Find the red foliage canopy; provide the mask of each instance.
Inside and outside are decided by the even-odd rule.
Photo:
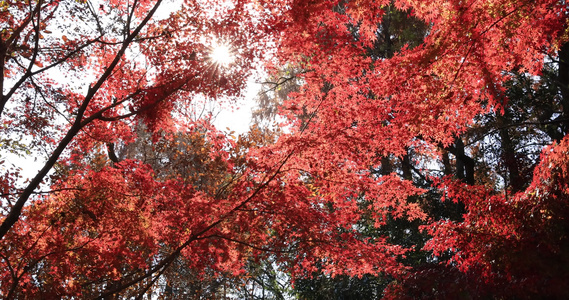
[[[413,199],[425,191],[395,173],[378,175],[384,156],[404,156],[409,146],[424,157],[437,157],[439,145],[448,146],[478,115],[505,107],[504,85],[513,70],[538,75],[547,54],[553,54],[566,39],[567,10],[562,2],[549,0],[421,1],[238,1],[231,3],[186,0],[167,17],[155,17],[162,1],[111,1],[94,8],[91,2],[63,1],[4,1],[0,8],[2,70],[0,112],[3,139],[12,142],[20,134],[47,151],[45,162],[36,176],[23,184],[14,170],[5,170],[1,177],[3,215],[0,230],[0,294],[5,297],[103,297],[115,294],[141,297],[178,257],[187,260],[192,269],[241,272],[244,260],[271,252],[297,276],[320,270],[335,275],[387,274],[404,278],[408,269],[400,260],[410,249],[389,242],[387,237],[365,238],[359,229],[362,216],[370,216],[377,228],[390,219],[427,220],[427,215]],[[533,231],[545,233],[566,214],[567,139],[545,151],[531,187],[513,198],[499,197],[482,188],[444,179],[437,187],[451,198],[463,201],[468,209],[463,223],[437,222],[426,228],[434,237],[425,247],[437,254],[450,250],[460,271],[476,266],[488,278],[527,272],[516,264],[528,255]],[[256,129],[237,143],[205,123],[179,120],[188,113],[187,106],[201,95],[212,97],[238,94],[255,61],[264,59],[271,37],[278,47],[272,63],[300,68],[304,85],[284,103],[290,130],[273,145],[264,147],[262,133]],[[391,4],[428,24],[428,34],[419,47],[404,47],[387,59],[368,54],[387,6]],[[153,133],[152,152],[168,153],[164,161],[153,164],[137,157],[111,162],[104,155],[116,144],[128,145],[136,141],[142,123]],[[239,54],[232,70],[225,70],[208,60],[208,37],[229,41]],[[517,247],[521,257],[503,259],[499,273],[492,273],[495,262],[488,260],[510,247]],[[176,161],[195,164],[195,170],[182,171],[166,167]],[[37,193],[41,186],[53,188],[46,196]],[[546,243],[546,256],[560,250]],[[528,275],[519,284],[539,284]]]

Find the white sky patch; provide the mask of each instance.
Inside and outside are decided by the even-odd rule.
[[[252,119],[252,110],[256,105],[255,97],[260,89],[260,84],[256,83],[253,77],[249,77],[244,97],[236,99],[233,107],[228,107],[227,103],[222,105],[220,112],[216,117],[213,123],[219,130],[226,131],[235,131],[236,134],[242,134],[248,132]]]

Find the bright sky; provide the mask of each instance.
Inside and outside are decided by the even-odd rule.
[[[233,130],[238,135],[247,132],[251,124],[252,116],[252,109],[256,106],[255,97],[260,88],[260,84],[256,83],[254,79],[251,76],[248,81],[244,97],[236,100],[234,105],[235,109],[230,108],[227,103],[221,105],[220,111],[213,123],[219,130],[226,131],[228,127],[232,132]]]

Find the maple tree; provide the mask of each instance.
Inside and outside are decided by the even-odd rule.
[[[192,169],[199,174],[172,173],[173,178],[157,177],[150,165],[135,158],[109,164],[100,158],[107,152],[112,153],[114,145],[129,144],[135,139],[141,123],[153,133],[155,141],[174,132],[185,132],[201,124],[186,119],[191,110],[190,104],[200,100],[199,94],[211,98],[238,94],[253,65],[253,58],[262,56],[263,31],[254,31],[256,26],[245,3],[223,6],[203,1],[177,2],[171,12],[158,9],[172,9],[162,1],[115,1],[96,3],[85,1],[4,1],[1,5],[2,39],[0,45],[2,77],[0,83],[3,144],[18,154],[41,156],[44,164],[32,179],[24,181],[18,168],[3,168],[2,180],[3,214],[0,235],[2,242],[2,296],[8,299],[24,297],[61,297],[81,294],[85,297],[105,297],[138,285],[138,293],[154,282],[191,242],[200,239],[193,230],[206,232],[220,222],[225,212],[218,216],[200,210],[198,203],[213,209],[208,200],[220,179],[212,178],[209,190],[198,182],[187,185],[181,178],[206,178],[197,168]],[[216,64],[208,57],[214,40],[221,43],[228,38],[239,53],[231,73]],[[228,152],[221,149],[229,142],[219,133],[213,133],[209,142],[216,144],[211,167],[227,158]],[[170,213],[184,215],[182,206],[176,206],[176,201],[185,198],[186,207],[202,217],[183,220],[174,216],[161,215],[159,207],[167,206]],[[209,149],[205,146],[194,151],[206,155]],[[160,233],[160,238],[154,240],[153,233]],[[189,221],[199,229],[183,224]],[[157,221],[161,229],[150,226]]]
[[[296,38],[284,41],[286,51],[281,52],[282,61],[308,71],[299,76],[305,84],[283,102],[283,112],[289,116],[292,124],[305,133],[305,138],[293,144],[303,157],[297,164],[329,205],[341,211],[361,200],[368,201],[371,217],[381,236],[391,236],[388,242],[406,246],[408,258],[419,257],[421,266],[403,271],[404,276],[386,271],[402,282],[399,293],[392,289],[389,295],[403,297],[413,288],[433,297],[455,297],[466,292],[475,297],[494,295],[528,297],[540,295],[563,297],[561,292],[549,285],[565,286],[558,270],[566,266],[547,268],[555,260],[563,261],[565,237],[560,229],[549,233],[557,238],[517,237],[518,243],[505,241],[505,235],[515,235],[514,226],[530,228],[523,217],[511,218],[508,229],[499,225],[506,215],[494,202],[506,201],[506,210],[537,211],[536,203],[511,203],[509,199],[535,194],[529,187],[534,168],[540,162],[539,153],[545,145],[562,138],[567,133],[563,126],[566,121],[564,90],[566,86],[566,13],[564,3],[553,1],[442,1],[426,4],[410,1],[387,1],[378,3],[365,1],[327,2],[300,3],[296,8],[308,13],[292,16],[294,23],[290,32]],[[420,45],[412,42],[400,49],[388,47],[397,34],[382,35],[390,4],[429,24],[424,40]],[[524,243],[554,248],[531,274],[523,259],[503,263],[509,248],[525,258],[539,256],[540,252]],[[423,232],[431,235],[410,245],[408,236],[417,223],[413,218],[422,218]],[[479,148],[487,143],[485,138],[501,146],[493,152]],[[566,157],[560,155],[544,169],[565,163]],[[541,190],[550,188],[536,171],[533,183],[542,182]],[[306,111],[317,112],[309,124],[301,117]],[[436,184],[443,175],[454,175],[457,180],[445,179],[443,184]],[[427,255],[415,253],[425,240]],[[368,237],[375,238],[377,234],[361,227]],[[510,278],[516,278],[516,284],[504,289]],[[328,268],[319,266],[318,271],[334,275]],[[553,64],[554,80],[546,80]],[[474,278],[477,285],[460,284]],[[493,156],[498,166],[486,163]],[[441,274],[441,281],[433,280],[434,274]],[[561,219],[554,227],[565,228]],[[555,211],[562,215],[563,208],[556,206]],[[457,203],[456,209],[448,206],[453,201]],[[352,221],[363,214],[353,213]],[[438,164],[436,172],[427,170]],[[401,185],[392,185],[399,177]],[[551,65],[542,72],[544,63]]]
[[[496,292],[523,297],[528,291],[561,297],[565,264],[550,269],[551,262],[561,259],[566,248],[565,225],[567,190],[567,82],[567,11],[563,1],[455,0],[425,2],[408,0],[392,1],[185,1],[166,3],[145,0],[96,3],[87,1],[3,1],[0,8],[2,70],[0,111],[3,149],[25,156],[36,155],[46,158],[37,175],[25,182],[17,169],[4,167],[1,179],[3,213],[0,228],[0,293],[5,299],[58,297],[107,298],[115,296],[141,298],[153,292],[166,296],[173,291],[156,287],[161,280],[182,288],[194,280],[222,274],[242,276],[248,262],[262,265],[265,260],[280,266],[295,279],[317,274],[367,278],[374,274],[397,279],[384,294],[389,297],[402,297],[415,289],[451,294],[466,289],[473,295]],[[189,120],[195,100],[238,95],[256,62],[263,60],[275,68],[290,70],[281,114],[289,119],[276,141],[274,133],[256,128],[236,140],[215,129],[207,120]],[[542,127],[534,129],[551,137],[538,139],[544,144],[556,142],[542,151],[541,158],[520,159],[515,145],[525,145],[521,137],[507,130],[517,122],[534,122],[534,113]],[[522,98],[517,90],[528,77],[530,90],[542,91],[533,77],[547,78],[547,56],[558,60],[556,80],[555,105],[541,111],[535,99],[547,101],[548,96]],[[490,155],[470,146],[484,126],[497,129],[503,169],[477,163],[477,158]],[[236,55],[232,67],[225,69],[208,58],[213,40],[230,43]],[[473,278],[487,289],[479,293],[471,286],[440,288],[452,276],[466,282]],[[483,170],[506,174],[508,186],[500,188]],[[424,282],[428,274],[440,274],[441,282]],[[425,170],[434,164],[440,166],[438,173]],[[409,229],[418,235],[404,240]],[[534,107],[523,114],[515,108]],[[518,182],[533,175],[531,184]],[[277,51],[268,55],[272,44]]]

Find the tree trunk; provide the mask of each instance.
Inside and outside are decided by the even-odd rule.
[[[506,167],[508,172],[508,178],[512,194],[522,190],[524,186],[523,178],[520,175],[519,167],[515,152],[514,145],[511,139],[507,126],[509,124],[507,116],[497,116],[498,124],[500,127],[501,150],[502,152],[502,160]]]
[[[562,130],[564,135],[569,134],[569,43],[565,43],[558,52],[559,58],[558,78],[558,83],[560,88],[562,99],[562,108],[563,116],[561,116],[563,121]]]

